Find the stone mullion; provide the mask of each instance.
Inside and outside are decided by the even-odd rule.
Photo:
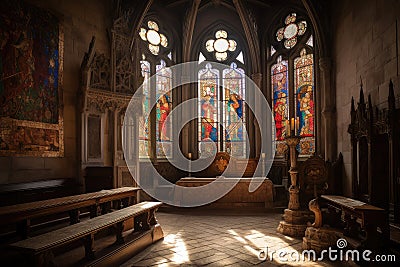
[[[289,58],[288,61],[288,76],[289,80],[288,89],[288,99],[289,113],[288,122],[290,122],[290,118],[293,118],[295,115],[295,103],[296,99],[295,94],[295,90],[294,92],[295,87],[294,83],[295,81],[294,77],[295,73],[294,59],[293,58]]]

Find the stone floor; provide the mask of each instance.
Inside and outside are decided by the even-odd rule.
[[[127,267],[134,266],[249,266],[255,265],[260,266],[302,266],[306,265],[311,266],[353,266],[355,265],[343,262],[321,262],[308,260],[304,261],[296,261],[291,258],[297,257],[297,253],[301,254],[301,240],[287,237],[276,232],[277,225],[281,219],[281,213],[256,214],[252,215],[234,214],[222,214],[218,212],[204,211],[202,212],[178,212],[173,213],[158,212],[157,218],[163,229],[165,238],[134,257],[121,266]],[[262,257],[266,254],[260,254],[260,250],[267,247],[269,258],[263,261],[258,256]],[[284,257],[275,256],[281,250],[288,254]]]

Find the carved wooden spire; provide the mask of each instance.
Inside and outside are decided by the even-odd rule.
[[[359,100],[361,105],[364,105],[365,103],[364,95],[363,90],[363,85],[361,75],[360,77],[360,81],[361,79],[360,86],[360,100]]]
[[[372,122],[373,114],[374,113],[373,110],[371,96],[371,94],[369,94],[368,97],[368,112],[367,114],[370,120],[370,122]]]

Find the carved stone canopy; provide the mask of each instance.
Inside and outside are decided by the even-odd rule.
[[[107,110],[126,110],[132,98],[132,96],[127,95],[114,92],[103,91],[103,90],[90,89],[87,92],[86,110],[93,112],[99,113],[103,113]],[[131,105],[134,109],[133,111],[139,115],[141,115],[142,111],[141,98],[134,98],[133,101],[135,101],[139,104]]]

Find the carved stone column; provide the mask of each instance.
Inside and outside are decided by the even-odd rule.
[[[333,161],[336,157],[337,144],[336,143],[336,132],[333,130],[336,129],[336,119],[335,121],[336,111],[335,102],[336,94],[331,85],[331,69],[332,61],[330,57],[326,57],[319,60],[319,65],[321,73],[321,91],[323,92],[322,97],[322,117],[323,135],[325,160]]]
[[[288,207],[284,212],[283,219],[284,217],[284,221],[281,221],[277,229],[277,231],[285,235],[296,237],[303,237],[307,226],[307,221],[309,220],[310,212],[306,210],[300,210],[299,194],[298,173],[297,166],[296,147],[300,141],[300,136],[290,136],[285,139],[288,146],[289,146],[291,166],[289,172],[291,179],[291,185],[289,189],[289,193],[290,195]]]
[[[299,187],[297,182],[298,180],[297,160],[296,155],[296,147],[299,143],[300,141],[300,137],[294,136],[295,137],[290,137],[286,138],[286,143],[288,144],[290,153],[290,158],[291,166],[289,172],[291,179],[291,185],[289,189],[289,193],[290,195],[288,207],[291,210],[297,210],[300,208],[299,195]]]

